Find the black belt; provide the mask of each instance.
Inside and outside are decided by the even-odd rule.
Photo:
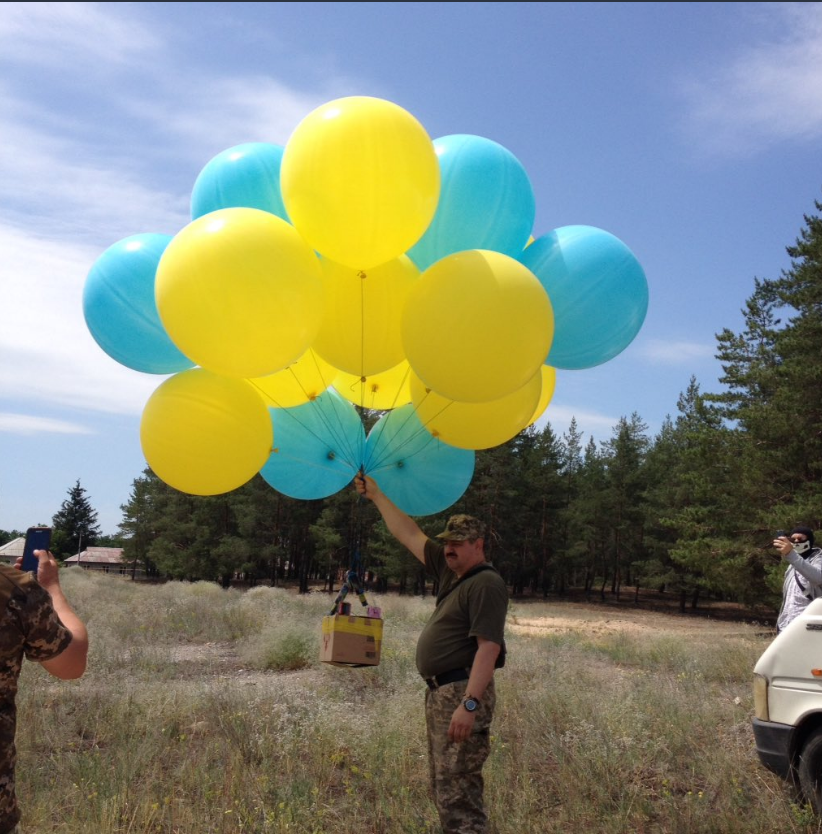
[[[427,685],[432,691],[446,684],[466,680],[470,678],[470,669],[456,669],[439,674],[425,679]]]

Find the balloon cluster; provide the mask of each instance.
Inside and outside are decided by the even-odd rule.
[[[370,97],[348,97],[328,102],[302,119],[285,146],[252,142],[227,149],[208,162],[197,177],[191,196],[191,222],[174,235],[138,234],[115,243],[96,260],[87,277],[83,298],[85,320],[94,339],[115,361],[140,372],[168,375],[145,404],[140,427],[142,449],[152,470],[170,486],[191,494],[212,495],[232,491],[259,473],[275,490],[300,499],[324,498],[347,485],[359,469],[375,475],[384,491],[410,515],[443,511],[461,496],[473,476],[475,451],[504,443],[539,418],[551,401],[557,369],[578,370],[602,364],[620,353],[639,332],[648,307],[645,273],[629,249],[613,235],[590,226],[565,226],[534,240],[535,198],[527,174],[514,155],[495,142],[475,135],[452,135],[433,140],[415,117],[392,102]],[[362,408],[385,412],[365,435]]]

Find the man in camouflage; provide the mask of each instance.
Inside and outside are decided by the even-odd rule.
[[[416,654],[417,667],[427,685],[425,708],[431,787],[444,834],[485,834],[489,827],[483,799],[484,785],[482,769],[491,749],[489,732],[495,705],[494,671],[504,663],[504,628],[508,602],[507,586],[496,570],[486,561],[484,550],[485,525],[473,516],[453,515],[435,541],[429,538],[410,517],[393,504],[369,476],[360,475],[354,480],[357,491],[374,502],[390,532],[419,560],[439,585],[435,609],[419,636]]]
[[[79,678],[85,670],[88,647],[88,635],[85,627],[71,608],[60,587],[57,562],[48,551],[34,551],[39,560],[37,578],[20,570],[20,558],[16,568],[0,564],[0,834],[19,832],[18,824],[21,816],[15,793],[15,765],[16,697],[23,656],[40,663],[50,674],[63,679]]]

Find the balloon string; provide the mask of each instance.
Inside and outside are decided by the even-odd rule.
[[[328,435],[337,445],[341,451],[336,457],[355,471],[373,471],[384,466],[385,462],[393,457],[410,444],[415,442],[420,435],[426,433],[425,426],[452,404],[448,403],[427,421],[421,428],[397,441],[413,414],[418,415],[418,407],[414,406],[395,434],[395,439],[383,444],[377,443],[387,427],[383,418],[374,427],[374,445],[379,445],[381,451],[378,458],[366,458],[367,445],[363,434],[358,435],[357,448],[353,448],[345,432],[341,417],[332,406],[329,414],[323,395],[311,396],[292,366],[287,369],[308,403],[314,403],[315,414],[326,430]],[[248,379],[266,401],[272,404],[293,419],[310,435],[322,443],[328,439],[313,429],[294,413],[294,407],[283,406],[276,398],[261,388],[253,379]],[[367,377],[361,375],[359,380],[350,387],[360,384],[359,406],[361,410],[379,411],[384,410],[365,405]],[[407,367],[395,391],[388,411],[395,408],[410,372],[411,367]],[[327,381],[318,361],[317,354],[311,349],[311,357],[317,375],[326,389],[331,388],[331,382]],[[324,468],[321,464],[304,462],[316,468]],[[425,401],[430,392],[427,391],[420,404]],[[360,301],[364,306],[364,295]],[[422,448],[410,456],[420,453]],[[432,435],[430,440],[437,440]]]
[[[345,462],[350,464],[356,472],[360,469],[364,454],[364,437],[358,435],[356,449],[352,448],[350,443],[344,442],[346,439],[346,434],[343,429],[342,419],[336,410],[334,411],[341,437],[339,441],[341,446],[345,446],[347,450],[347,455],[343,459]],[[315,367],[316,372],[324,386],[327,389],[332,387],[333,378],[329,381],[326,379],[322,369],[317,359],[317,355],[315,351],[311,350],[311,357]],[[301,383],[297,380],[298,384],[302,387]],[[339,373],[337,369],[334,370]]]
[[[431,442],[444,445],[439,439],[422,430],[417,432],[402,443],[399,449],[411,442],[421,434],[427,435],[429,442],[418,448],[412,453],[403,458],[409,460],[424,452]],[[387,455],[383,455],[372,465],[368,471],[373,472],[379,471],[395,464],[389,460],[386,462]]]
[[[339,442],[341,446],[345,446],[347,450],[347,456],[342,459],[346,462],[350,464],[355,471],[359,469],[363,456],[363,451],[364,439],[358,435],[357,444],[357,448],[353,449],[346,439],[346,434],[343,429],[342,419],[336,410],[333,410],[340,432],[340,438]],[[317,373],[326,389],[331,387],[333,380],[327,381],[318,361],[316,352],[311,349],[311,357]]]
[[[368,275],[363,271],[359,271],[357,276],[361,279],[360,286],[360,328],[361,332],[360,337],[360,363],[361,379],[365,376],[362,372],[365,367],[365,281]]]
[[[332,425],[332,420],[328,418],[324,408],[326,402],[317,397],[308,401],[314,404],[316,408],[315,413],[328,431],[329,436],[336,441],[342,451],[339,460],[349,465],[356,471],[358,467],[356,463],[355,451],[351,449],[350,444],[346,442],[344,432],[336,430],[342,428],[342,423],[338,414],[334,413],[336,425]],[[325,438],[312,429],[294,413],[294,409],[282,406],[271,394],[262,389],[257,383],[250,379],[248,381],[255,387],[262,396],[300,425],[306,432],[321,442],[327,442]]]
[[[406,446],[414,441],[422,434],[429,434],[422,425],[421,427],[407,436],[400,442],[394,443],[392,442],[386,443],[381,455],[375,460],[368,459],[365,464],[366,471],[377,469],[382,466],[387,458],[395,452],[400,452]],[[403,429],[408,423],[412,416],[416,414],[416,408],[410,410],[395,433],[395,437],[400,435]],[[385,423],[382,421],[374,428],[381,433],[376,437],[377,441],[385,429]],[[437,439],[431,436],[432,441]]]

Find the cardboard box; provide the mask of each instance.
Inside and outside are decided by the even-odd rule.
[[[323,617],[322,625],[322,637],[320,655],[320,660],[334,665],[347,666],[379,665],[382,637],[383,619],[336,614]]]

